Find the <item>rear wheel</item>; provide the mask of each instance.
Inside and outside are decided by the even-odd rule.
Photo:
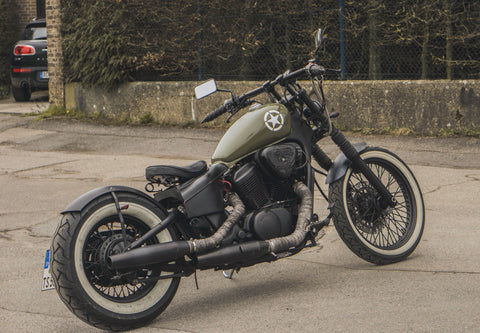
[[[80,213],[65,214],[54,236],[52,247],[52,273],[59,296],[71,311],[81,319],[98,328],[113,330],[124,330],[143,326],[160,314],[168,305],[173,298],[179,285],[180,278],[155,280],[161,275],[167,274],[151,268],[142,268],[130,271],[120,271],[109,269],[107,259],[110,255],[121,252],[125,247],[145,233],[165,217],[164,213],[156,206],[144,198],[127,193],[117,193],[121,207],[128,205],[122,212],[125,221],[127,245],[125,244],[115,205],[110,195],[103,196],[91,203]],[[171,241],[177,239],[173,229],[166,229],[150,240],[150,244]]]
[[[368,166],[382,182],[397,201],[396,207],[385,207],[379,194],[361,173],[349,168],[344,176],[330,185],[329,191],[330,201],[334,204],[332,209],[334,223],[338,233],[347,246],[356,254],[364,260],[377,264],[389,264],[403,260],[412,253],[418,244],[422,235],[424,226],[424,206],[422,194],[419,185],[410,169],[399,157],[385,149],[377,148],[368,148],[360,154]]]
[[[20,102],[29,101],[31,97],[31,92],[29,88],[27,87],[12,87],[12,93],[15,100],[15,101]]]

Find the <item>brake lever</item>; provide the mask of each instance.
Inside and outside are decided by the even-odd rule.
[[[248,100],[243,103],[242,104],[235,107],[232,106],[232,110],[228,112],[231,114],[226,118],[225,123],[229,123],[232,117],[242,109],[254,103],[256,101],[252,100]]]
[[[238,110],[234,111],[236,110],[232,110],[230,113],[230,115],[226,118],[225,123],[230,123],[231,118],[238,112]]]
[[[242,107],[238,106],[231,105],[229,108],[228,112],[231,114],[226,118],[225,123],[229,123],[231,119],[241,108]]]

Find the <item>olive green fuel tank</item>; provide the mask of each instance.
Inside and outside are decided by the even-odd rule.
[[[212,157],[212,163],[222,163],[230,165],[236,162],[246,156],[264,147],[280,141],[286,137],[291,133],[291,117],[286,107],[280,104],[265,104],[246,113],[229,128],[220,141]]]

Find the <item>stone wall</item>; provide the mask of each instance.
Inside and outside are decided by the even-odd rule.
[[[48,60],[49,82],[49,99],[52,104],[63,106],[64,104],[64,85],[63,62],[63,55],[61,45],[61,30],[60,0],[46,0],[46,16],[48,40]]]
[[[436,81],[330,81],[325,83],[325,92],[328,99],[330,112],[339,111],[341,116],[334,121],[344,129],[371,129],[376,131],[401,129],[405,132],[412,132],[422,134],[436,134],[445,130],[452,130],[462,132],[471,130],[480,131],[480,80],[466,80],[458,81],[438,80]],[[158,123],[166,125],[183,125],[197,123],[210,111],[219,106],[229,95],[225,93],[218,93],[199,101],[194,101],[193,92],[197,82],[135,82],[122,85],[116,89],[109,91],[85,88],[78,84],[67,84],[65,100],[67,109],[72,109],[89,114],[102,115],[110,118],[140,122],[144,119],[151,119]],[[237,82],[227,81],[218,83],[219,88],[230,89],[240,94],[259,86],[261,82]],[[208,126],[224,126],[225,115]],[[266,99],[259,98],[260,103]]]

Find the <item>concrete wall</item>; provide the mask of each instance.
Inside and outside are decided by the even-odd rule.
[[[461,132],[480,129],[480,80],[465,80],[457,81],[443,80],[419,81],[355,81],[333,82],[326,84],[326,93],[330,98],[330,110],[340,111],[341,117],[339,123],[350,129],[360,128],[385,129],[407,128],[422,134],[434,134],[444,130],[457,130]]]
[[[411,131],[421,134],[435,134],[445,130],[452,130],[462,132],[473,130],[480,131],[480,81],[476,80],[448,81],[444,80],[436,81],[333,81],[325,83],[325,92],[328,99],[330,112],[339,111],[341,116],[335,121],[344,129],[371,129],[376,131],[402,129],[407,132]],[[134,122],[139,122],[143,119],[151,118],[158,123],[168,125],[182,125],[194,123],[193,119],[200,120],[211,110],[219,106],[230,95],[223,93],[218,93],[197,102],[193,98],[193,90],[197,82],[134,82],[125,84],[114,90],[104,91],[97,89],[85,88],[78,84],[67,84],[65,91],[66,108],[92,114],[100,114],[112,118],[123,120],[128,119]],[[229,82],[218,82],[219,87],[233,90],[239,94],[258,86],[260,82]],[[223,117],[209,126],[224,126]]]

